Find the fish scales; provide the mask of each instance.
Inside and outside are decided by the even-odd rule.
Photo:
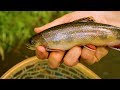
[[[56,26],[52,27],[38,34],[31,38],[30,42],[28,46],[31,46],[31,48],[36,47],[39,45],[42,45],[48,48],[53,49],[67,50],[73,47],[74,46],[78,46],[76,45],[82,46],[90,44],[97,46],[113,46],[119,44],[120,44],[120,28],[118,27],[106,24],[99,23],[93,22],[72,22],[70,23],[63,24]],[[36,43],[32,45],[31,43],[32,41]]]

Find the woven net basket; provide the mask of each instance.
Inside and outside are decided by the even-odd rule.
[[[57,69],[53,69],[49,68],[48,64],[47,63],[47,59],[43,60],[39,59],[36,56],[26,59],[19,63],[14,66],[10,69],[3,75],[2,75],[1,79],[99,79],[101,78],[92,71],[82,64],[80,63],[75,66],[71,67],[66,66],[65,64],[61,64]]]

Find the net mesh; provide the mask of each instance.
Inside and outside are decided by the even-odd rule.
[[[84,74],[75,68],[69,67],[64,64],[61,64],[57,69],[53,69],[49,68],[47,61],[39,61],[33,64],[29,65],[28,65],[22,68],[20,69],[22,70],[20,70],[15,73],[9,76],[11,77],[8,78],[13,79],[89,79],[89,77],[88,77]]]

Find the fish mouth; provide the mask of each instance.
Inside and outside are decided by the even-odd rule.
[[[26,45],[26,49],[27,48],[31,50],[35,50],[35,47],[27,43]]]
[[[31,47],[29,46],[31,45],[27,43],[25,44],[27,48]]]

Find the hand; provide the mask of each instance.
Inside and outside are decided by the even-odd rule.
[[[76,46],[69,50],[67,53],[63,51],[60,51],[48,53],[43,46],[38,46],[36,50],[36,55],[38,58],[43,59],[48,58],[48,63],[51,68],[56,68],[60,65],[62,61],[67,65],[69,66],[73,66],[77,64],[79,61],[80,60],[79,57],[83,59],[80,59],[84,62],[86,62],[88,64],[92,64],[99,61],[102,57],[106,56],[108,52],[108,49],[105,47],[96,47],[98,48],[94,51],[92,51],[86,48],[83,48]],[[101,11],[97,12],[99,11],[76,11],[65,15],[62,17],[57,19],[52,22],[45,25],[41,27],[35,28],[34,32],[39,33],[43,31],[48,28],[61,24],[73,21],[81,18],[86,17],[92,16],[95,20],[97,22],[102,23],[109,24],[117,26],[120,26],[119,22],[120,20],[120,18],[118,18],[120,14],[120,12],[104,11],[106,12]]]

